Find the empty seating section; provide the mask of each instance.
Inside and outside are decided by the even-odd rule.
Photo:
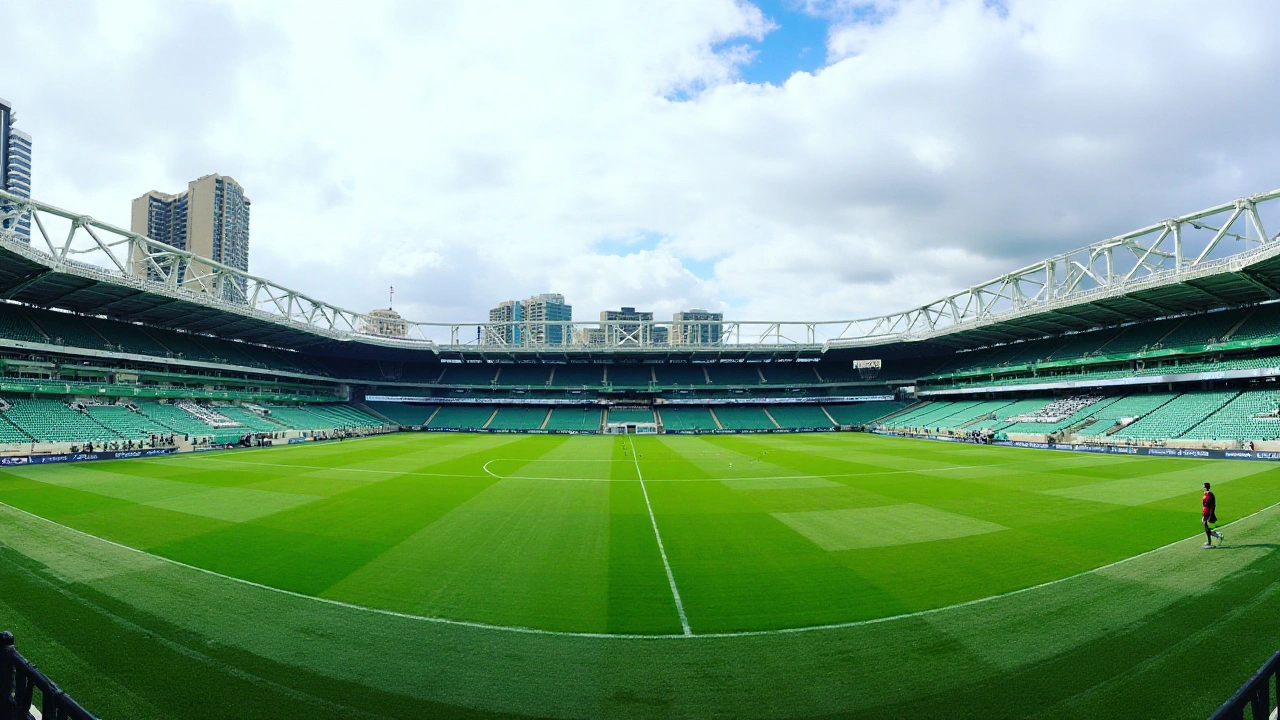
[[[653,380],[652,368],[647,365],[607,365],[607,378],[610,385],[616,388],[648,388]]]
[[[500,386],[525,387],[542,387],[546,385],[550,375],[550,369],[544,364],[505,364],[498,366],[497,383]]]
[[[259,432],[277,432],[288,428],[285,424],[276,422],[263,417],[252,411],[245,408],[230,406],[215,406],[214,410],[232,420],[241,424],[250,431]]]
[[[818,382],[818,377],[813,370],[816,363],[775,363],[763,363],[760,367],[768,384],[775,385],[810,385]]]
[[[1237,395],[1237,391],[1209,392],[1188,393],[1181,395],[1113,434],[1113,438],[1139,440],[1161,440],[1178,438],[1220,408]]]
[[[0,413],[0,444],[27,443],[31,442],[30,436],[25,433],[15,425],[5,418],[3,413]]]
[[[778,425],[783,428],[812,429],[833,428],[832,421],[821,407],[813,405],[779,405],[769,406],[768,411]]]
[[[495,410],[495,406],[475,405],[444,405],[440,409],[430,421],[428,427],[435,428],[460,429],[479,429],[484,427]]]
[[[7,419],[35,440],[46,442],[92,442],[114,441],[122,439],[117,433],[96,422],[88,415],[70,407],[62,401],[45,399],[9,398],[11,407],[3,413]]]
[[[420,426],[425,425],[427,421],[439,406],[423,404],[390,402],[366,402],[370,408],[400,425],[409,426]]]
[[[43,343],[50,342],[27,318],[25,312],[17,306],[5,304],[0,304],[0,336],[8,339],[28,342]]]
[[[827,405],[823,406],[827,413],[840,425],[848,425],[853,426],[864,425],[904,408],[903,403],[892,401],[871,401],[858,403]]]
[[[1229,341],[1248,341],[1264,339],[1273,339],[1280,335],[1280,304],[1270,304],[1257,307],[1244,323],[1229,337]]]
[[[652,423],[656,422],[655,416],[652,410],[647,408],[609,408],[606,422],[611,423]]]
[[[601,425],[602,411],[596,407],[556,407],[552,411],[544,428],[552,430],[598,431]]]
[[[1158,344],[1162,347],[1161,341],[1176,327],[1179,321],[1160,321],[1148,323],[1141,323],[1125,327],[1107,343],[1101,347],[1102,355],[1115,355],[1139,352],[1150,349]]]
[[[1112,328],[1098,331],[1093,331],[1067,336],[1065,342],[1053,351],[1049,357],[1050,360],[1062,360],[1080,357],[1096,353],[1120,333],[1119,329]]]
[[[1204,345],[1213,342],[1221,342],[1244,316],[1247,311],[1241,310],[1214,312],[1187,318],[1181,323],[1166,337],[1161,341],[1161,345],[1166,348],[1175,347]]]
[[[272,420],[290,429],[301,430],[330,429],[332,424],[317,414],[302,406],[269,406],[268,411]]]
[[[440,384],[451,385],[488,386],[494,383],[498,368],[494,365],[484,364],[445,364],[443,374],[440,378]]]
[[[502,406],[487,427],[493,429],[521,430],[540,429],[547,417],[549,409],[545,407],[528,407]]]
[[[1126,396],[1093,413],[1095,422],[1079,431],[1076,436],[1083,438],[1092,438],[1101,437],[1122,422],[1130,422],[1143,416],[1177,397],[1177,393],[1151,393]]]
[[[140,327],[126,323],[112,322],[101,322],[95,324],[95,328],[108,342],[114,348],[127,353],[162,357],[168,354],[168,349],[153,338],[147,331]]]
[[[968,425],[964,430],[987,430],[1000,431],[1012,424],[1010,418],[1040,410],[1052,400],[1051,398],[1035,398],[1016,401],[998,410],[993,418],[979,421]]]
[[[658,410],[664,430],[714,430],[719,428],[712,416],[710,410],[705,407],[664,407]]]
[[[597,364],[565,364],[561,365],[554,365],[554,373],[552,377],[552,386],[561,387],[598,387],[603,386],[604,366]]]
[[[722,428],[729,430],[774,429],[778,426],[773,422],[762,407],[740,406],[717,406],[711,409],[719,421]]]
[[[87,407],[88,415],[99,423],[115,432],[119,437],[129,440],[144,440],[154,435],[161,436],[169,434],[172,430],[146,416],[132,410],[124,405],[92,405]]]
[[[1056,412],[1045,412],[1046,422],[1015,422],[1000,429],[1005,433],[1050,434],[1065,430],[1085,421],[1096,413],[1103,411],[1114,402],[1116,398],[1103,398],[1089,397],[1061,408]],[[1041,413],[1055,404],[1051,403],[1041,410]],[[1062,418],[1053,421],[1052,417]]]
[[[175,432],[195,437],[201,437],[214,434],[214,428],[203,422],[195,415],[173,404],[146,401],[137,403],[139,411],[151,419]]]
[[[1182,439],[1213,441],[1222,440],[1272,440],[1280,437],[1280,419],[1276,416],[1280,401],[1280,394],[1275,391],[1252,391],[1242,393],[1182,435]]]
[[[961,408],[956,412],[934,422],[933,426],[944,429],[960,429],[975,421],[988,418],[989,416],[998,415],[1002,409],[1011,404],[1008,399],[980,402]]]
[[[108,342],[79,317],[63,313],[49,311],[31,310],[30,319],[50,338],[49,343],[94,349],[106,349]]]
[[[704,365],[713,384],[736,386],[752,386],[761,384],[761,378],[757,363],[711,363]]]
[[[707,377],[704,371],[705,364],[666,364],[657,366],[654,371],[657,378],[658,385],[664,387],[680,387],[687,386],[694,387],[707,385]]]

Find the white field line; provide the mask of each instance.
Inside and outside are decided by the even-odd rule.
[[[866,620],[768,630],[691,634],[635,634],[558,631],[418,615],[376,608],[299,593],[227,575],[138,549],[70,527],[0,501],[0,506],[70,532],[120,549],[235,583],[283,595],[363,612],[416,621],[497,631],[536,635],[629,640],[680,639],[719,639],[782,635],[837,630],[884,623],[936,614],[1030,592],[1103,571],[1202,537],[1201,533],[1098,567],[1029,587],[941,607]],[[1279,502],[1218,527],[1225,528],[1280,507]]]
[[[635,469],[646,505],[662,560],[679,617],[684,635],[689,636],[693,635],[687,617],[659,531],[638,461],[638,456],[632,439],[628,437]]]

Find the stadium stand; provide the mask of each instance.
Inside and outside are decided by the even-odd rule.
[[[1249,391],[1240,394],[1182,434],[1180,439],[1215,441],[1228,440],[1251,441],[1265,441],[1280,438],[1280,420],[1277,416],[1277,409],[1280,405],[1280,394],[1275,391]]]
[[[672,387],[690,387],[707,386],[708,382],[707,374],[704,370],[705,364],[662,364],[653,369],[659,386]]]
[[[603,366],[606,368],[608,384],[615,388],[648,388],[653,382],[653,373],[651,367],[647,365],[628,365],[615,364]]]
[[[403,426],[423,426],[438,409],[438,405],[393,402],[367,402],[370,409]]]
[[[771,385],[812,385],[821,381],[815,373],[815,363],[770,363],[761,365],[760,369],[767,383]]]
[[[1096,411],[1093,415],[1096,421],[1076,432],[1079,438],[1096,438],[1104,436],[1113,430],[1153,411],[1176,397],[1177,393],[1152,393],[1148,394],[1133,395],[1117,398],[1109,405]]]
[[[444,405],[430,420],[428,427],[433,428],[460,429],[479,429],[484,428],[497,407],[488,405]]]
[[[594,432],[600,429],[603,414],[601,409],[594,407],[582,407],[570,406],[553,408],[545,426],[549,430],[562,430],[586,432]]]
[[[893,401],[871,401],[865,402],[845,404],[823,405],[824,411],[833,418],[838,425],[851,426],[858,426],[865,425],[903,409],[904,403]]]
[[[551,384],[556,387],[601,387],[604,383],[604,366],[596,364],[559,364],[553,366],[553,374]]]
[[[1112,437],[1133,440],[1164,440],[1176,438],[1202,422],[1211,414],[1217,411],[1238,395],[1238,391],[1222,391],[1220,392],[1197,392],[1185,393],[1147,414],[1138,420],[1114,433]]]
[[[546,365],[538,364],[504,364],[498,366],[495,382],[501,386],[513,386],[517,387],[526,386],[540,387],[546,386],[550,377],[550,370]]]
[[[721,427],[728,430],[754,430],[775,429],[779,426],[771,419],[763,407],[729,405],[712,407],[711,411],[718,420]]]
[[[509,430],[520,430],[541,429],[550,409],[540,406],[531,407],[511,406],[502,406],[488,425],[488,429]]]
[[[127,440],[145,440],[155,436],[168,435],[172,430],[125,405],[112,404],[110,405],[89,405],[86,409],[87,414],[95,421],[112,431],[118,436]]]
[[[704,367],[713,384],[732,386],[748,386],[761,385],[763,381],[758,363],[709,363]]]
[[[675,406],[669,406],[658,409],[662,425],[665,430],[695,430],[708,431],[720,428],[708,407]]]
[[[768,407],[767,412],[780,428],[811,429],[829,429],[835,425],[830,416],[820,407],[812,405],[798,405],[776,404]]]
[[[10,408],[3,412],[7,419],[34,440],[40,442],[102,442],[121,440],[120,435],[92,419],[87,413],[76,410],[59,400],[8,397]]]

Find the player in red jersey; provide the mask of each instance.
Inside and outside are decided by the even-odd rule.
[[[1216,511],[1216,497],[1210,489],[1210,483],[1204,482],[1204,494],[1202,498],[1202,522],[1206,535],[1207,541],[1203,547],[1207,549],[1213,549],[1213,538],[1217,537],[1220,545],[1224,540],[1224,536],[1218,531],[1209,526],[1217,522]]]

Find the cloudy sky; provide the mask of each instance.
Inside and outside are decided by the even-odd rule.
[[[34,195],[43,201],[127,226],[130,200],[148,190],[178,191],[197,176],[217,171],[239,179],[253,200],[251,271],[355,310],[384,306],[394,284],[397,309],[416,321],[473,321],[498,301],[549,291],[564,293],[582,321],[609,307],[633,305],[659,312],[706,306],[738,319],[841,319],[901,310],[1060,251],[1236,197],[1280,187],[1280,74],[1280,2],[1015,1],[681,0],[543,2],[198,2],[0,0],[6,45],[0,88],[35,141]]]

